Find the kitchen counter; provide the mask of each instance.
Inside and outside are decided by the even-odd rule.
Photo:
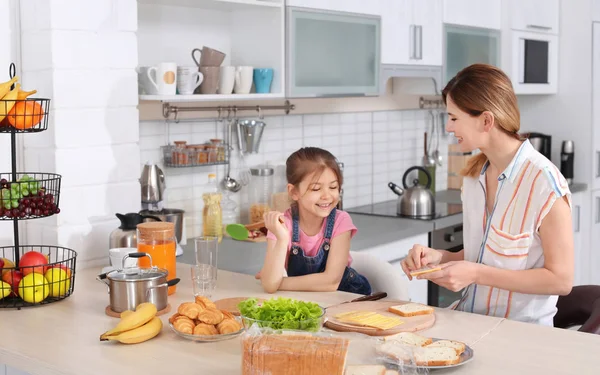
[[[60,302],[35,308],[2,311],[0,350],[0,362],[33,375],[160,374],[174,373],[178,375],[195,374],[241,374],[241,337],[215,343],[198,343],[185,340],[175,335],[168,326],[168,318],[173,312],[160,316],[164,324],[161,334],[149,341],[134,345],[98,341],[100,334],[116,325],[117,319],[106,316],[104,310],[108,302],[106,286],[94,280],[99,269],[78,270],[74,295]],[[454,369],[440,370],[438,374],[492,375],[519,374],[591,374],[597,371],[593,359],[600,350],[600,336],[509,321],[503,319],[436,308],[436,323],[432,328],[422,331],[422,335],[463,341],[474,349],[474,361]],[[269,297],[251,276],[219,271],[217,291],[213,299],[241,296]],[[275,295],[314,301],[326,307],[357,297],[352,294],[341,292],[322,293],[280,292]],[[177,273],[182,279],[175,294],[169,297],[169,302],[175,310],[182,302],[193,300],[189,266],[179,263]]]

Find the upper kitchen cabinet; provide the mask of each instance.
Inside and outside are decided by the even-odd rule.
[[[442,66],[442,0],[430,0],[426,1],[414,0],[381,0],[380,5],[382,20],[382,64]]]
[[[367,1],[363,0],[287,0],[285,5],[289,6],[307,8],[323,10],[327,10],[360,14],[378,15],[380,14],[379,3],[382,0],[371,0]]]
[[[138,57],[141,100],[184,101],[199,101],[274,98],[285,97],[284,9],[283,0],[138,0]],[[170,87],[158,92],[147,76],[148,67],[156,67],[156,77],[167,77],[159,83],[166,82]],[[172,86],[185,76],[189,79],[187,94],[181,95],[178,87],[176,95]],[[201,85],[193,90],[197,80],[194,73],[199,70],[203,76]],[[190,84],[192,89],[196,94],[189,93]],[[196,60],[203,66],[199,69]],[[191,56],[196,48],[195,57]]]
[[[287,97],[309,97],[378,95],[381,58],[380,46],[381,40],[381,20],[380,16],[310,8],[286,6],[286,85]]]
[[[559,0],[508,0],[510,3],[511,28],[514,30],[521,30],[525,31],[555,34],[559,34],[559,11],[560,5]]]
[[[443,23],[448,24],[466,26],[484,29],[491,29],[500,30],[502,25],[502,0],[443,0]]]

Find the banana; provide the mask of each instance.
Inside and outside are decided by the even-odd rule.
[[[36,93],[37,93],[37,90],[27,91],[19,90],[17,96],[17,100],[23,100],[27,98],[27,97]]]
[[[106,336],[102,341],[110,340],[119,342],[125,344],[134,344],[143,342],[151,339],[158,335],[161,331],[163,325],[161,319],[158,317],[154,316],[149,322],[137,328],[114,335],[110,335]]]
[[[9,81],[2,83],[0,83],[0,99],[4,99],[4,97],[10,90],[11,85],[17,82],[19,78],[20,77],[16,76]]]
[[[157,310],[155,305],[151,303],[142,303],[136,307],[136,311],[130,314],[125,314],[115,328],[111,329],[100,336],[100,340],[103,341],[109,336],[114,336],[124,332],[132,330],[141,326],[145,324],[155,317]]]
[[[131,310],[125,310],[127,311],[123,311],[120,315],[121,320],[122,319],[129,315],[133,314],[135,312]]]
[[[16,84],[15,88],[7,93],[0,102],[0,120],[1,122],[12,109],[16,103],[17,96],[21,85],[20,84]]]

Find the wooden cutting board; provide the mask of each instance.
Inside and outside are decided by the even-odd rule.
[[[386,336],[396,334],[402,332],[413,332],[426,329],[432,327],[435,322],[435,314],[422,315],[411,317],[403,317],[388,311],[388,307],[409,303],[402,301],[387,301],[370,301],[347,303],[327,308],[326,315],[327,320],[325,324],[326,327],[336,331],[347,332],[356,332],[366,334],[372,336]],[[388,330],[382,330],[370,327],[364,327],[338,321],[335,317],[336,315],[351,311],[364,311],[375,312],[385,316],[390,316],[399,318],[404,323]]]
[[[237,306],[240,302],[253,297],[235,297],[231,298],[227,298],[218,300],[214,302],[218,309],[228,311],[235,316],[239,316],[240,312]],[[266,300],[262,298],[257,298],[258,302],[261,303]]]

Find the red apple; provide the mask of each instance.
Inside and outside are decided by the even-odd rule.
[[[20,260],[18,265],[22,272],[24,276],[26,276],[31,273],[35,272],[44,275],[44,265],[48,265],[47,257],[43,254],[39,252],[35,251],[29,251],[22,256]]]
[[[18,286],[20,281],[23,277],[24,276],[22,272],[14,269],[7,272],[2,275],[2,280],[10,285],[11,285],[12,291],[13,292],[9,295],[12,296],[18,296]]]
[[[0,259],[0,268],[1,270],[4,266],[4,260],[2,259]]]

